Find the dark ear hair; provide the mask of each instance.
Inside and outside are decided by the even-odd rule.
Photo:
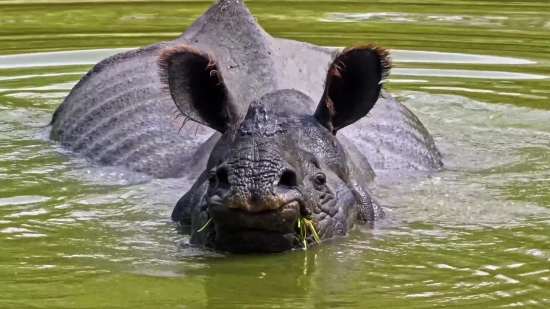
[[[173,100],[180,111],[187,118],[210,127],[222,133],[230,126],[236,122],[238,115],[237,109],[233,103],[231,96],[223,80],[218,67],[212,56],[190,46],[183,45],[175,47],[168,47],[163,50],[157,62],[160,68],[161,82],[167,85]]]
[[[337,55],[328,69],[324,92],[320,102],[314,115],[319,122],[334,134],[340,129],[355,122],[366,115],[372,109],[379,97],[382,86],[381,81],[388,76],[391,68],[391,60],[388,51],[374,45],[368,45],[346,49]]]

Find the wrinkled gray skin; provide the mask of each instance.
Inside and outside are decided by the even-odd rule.
[[[192,226],[191,243],[235,253],[265,252],[284,252],[300,246],[295,228],[298,215],[312,215],[322,239],[346,235],[358,217],[369,222],[384,214],[366,186],[374,178],[376,170],[434,170],[442,167],[441,156],[428,132],[412,113],[385,91],[368,116],[344,128],[335,136],[311,117],[322,96],[327,69],[332,59],[332,50],[296,41],[273,38],[259,26],[241,0],[217,2],[176,40],[152,45],[108,58],[97,64],[72,90],[53,115],[51,139],[100,164],[126,167],[159,178],[193,177],[197,183],[179,200],[172,216],[175,221]],[[188,45],[212,54],[235,105],[244,120],[223,134],[212,129],[192,110],[180,110],[192,119],[178,132],[184,117],[174,120],[175,103],[159,77],[158,58],[164,47]],[[247,127],[256,127],[263,122],[277,133],[245,132]],[[197,232],[211,218],[211,222],[203,231]],[[319,181],[317,175],[322,175],[327,181]]]

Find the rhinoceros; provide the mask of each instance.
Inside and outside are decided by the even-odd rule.
[[[221,0],[214,4],[178,38],[115,55],[98,63],[77,83],[53,115],[51,123],[51,139],[98,164],[122,167],[158,178],[193,178],[195,184],[176,202],[171,218],[179,225],[191,227],[190,243],[230,253],[281,253],[310,246],[328,239],[347,235],[357,222],[372,222],[384,216],[384,211],[367,186],[379,170],[432,171],[442,168],[442,157],[429,133],[416,116],[381,87],[391,70],[390,52],[379,46],[363,42],[343,50],[272,37],[262,29],[241,0]]]

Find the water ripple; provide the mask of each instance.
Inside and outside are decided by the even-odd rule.
[[[23,300],[27,306],[57,304],[61,307],[77,307],[83,303],[105,304],[89,295],[111,296],[114,290],[123,302],[143,296],[143,302],[135,306],[158,307],[173,302],[193,306],[181,297],[196,297],[209,307],[263,308],[267,307],[294,308],[301,303],[313,308],[364,307],[367,300],[371,308],[429,308],[439,306],[467,307],[550,306],[546,291],[550,289],[549,244],[550,211],[548,205],[550,170],[550,125],[550,112],[504,104],[490,104],[466,96],[496,94],[500,97],[546,100],[548,93],[543,84],[535,84],[530,95],[522,86],[547,80],[546,71],[529,69],[544,67],[545,61],[471,54],[392,50],[394,62],[408,64],[425,64],[425,68],[397,67],[393,72],[392,83],[422,91],[400,91],[400,98],[422,121],[434,136],[445,157],[446,170],[429,176],[410,179],[382,173],[373,189],[390,215],[373,229],[357,227],[348,238],[334,240],[305,252],[294,252],[284,256],[248,257],[226,255],[186,245],[190,236],[178,234],[169,219],[174,202],[192,185],[193,179],[153,180],[149,177],[110,167],[97,167],[49,142],[47,129],[32,127],[49,121],[52,112],[83,73],[82,68],[60,68],[65,66],[92,65],[106,57],[130,49],[119,48],[0,56],[0,74],[0,255],[0,283],[3,287],[0,306],[19,307],[3,301]],[[446,64],[503,65],[493,69],[459,70],[427,67],[433,63]],[[459,15],[428,14],[432,23],[467,23],[454,17]],[[410,16],[370,16],[368,21],[412,17]],[[518,65],[525,73],[506,72],[505,65]],[[432,91],[459,92],[464,95],[433,95]],[[509,20],[485,18],[481,21],[506,24]],[[482,84],[472,87],[464,80],[483,80]],[[438,77],[444,78],[449,84],[438,83]],[[422,76],[417,79],[400,79],[407,76]],[[44,304],[43,299],[56,299],[50,303]],[[67,299],[83,301],[62,303]]]
[[[50,200],[50,198],[49,197],[39,196],[15,196],[17,197],[4,198],[0,198],[0,207],[4,206],[15,205],[22,205],[38,203],[43,202]]]

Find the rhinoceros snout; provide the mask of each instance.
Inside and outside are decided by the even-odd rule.
[[[288,167],[275,169],[271,166],[261,166],[265,163],[257,162],[251,166],[231,168],[231,166],[223,165],[218,168],[215,173],[215,189],[212,198],[229,209],[236,209],[251,213],[258,213],[272,210],[276,210],[292,202],[300,200],[300,194],[296,189],[298,181],[297,174],[293,169]]]

